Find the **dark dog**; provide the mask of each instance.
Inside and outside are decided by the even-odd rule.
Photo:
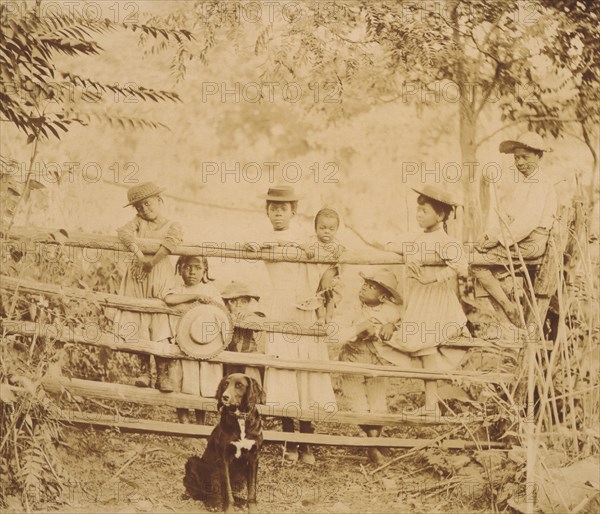
[[[221,502],[224,512],[232,512],[234,504],[233,492],[240,492],[245,482],[247,486],[247,500],[249,512],[255,512],[259,454],[263,441],[261,417],[256,408],[256,403],[265,403],[264,393],[254,378],[237,372],[221,380],[217,390],[217,406],[221,414],[220,422],[214,429],[209,437],[206,449],[201,458],[195,456],[188,459],[185,468],[184,486],[192,498],[203,501],[208,508],[216,508]]]

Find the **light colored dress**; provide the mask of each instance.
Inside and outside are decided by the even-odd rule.
[[[265,372],[265,390],[269,404],[287,409],[291,417],[296,413],[298,408],[305,414],[314,410],[317,405],[322,408],[327,404],[337,406],[330,375],[326,373],[286,370],[267,368]],[[296,306],[315,293],[314,283],[311,279],[310,264],[289,262],[265,262],[272,288],[270,315],[272,319],[290,322],[292,331],[294,322],[309,326],[316,322],[316,312],[299,310]],[[305,336],[275,333],[269,333],[266,343],[266,354],[288,360],[328,360],[328,350],[325,342],[317,336]],[[272,229],[265,234],[263,242],[276,242],[282,245],[289,243],[300,243],[307,240],[306,235],[293,228],[283,231],[276,231]],[[302,255],[301,249],[287,246],[286,255]]]
[[[223,365],[220,363],[215,363],[204,361],[194,361],[181,359],[182,374],[182,381],[181,392],[188,394],[199,395],[203,397],[215,397],[220,380],[223,378]],[[223,301],[217,288],[210,284],[200,283],[192,286],[188,286],[181,284],[167,291],[164,298],[170,294],[198,294],[208,297],[215,302],[224,305]],[[169,321],[172,333],[176,335],[180,317],[169,315]]]
[[[140,298],[164,298],[165,293],[174,283],[174,268],[168,256],[157,263],[142,281],[137,278],[138,263],[135,259],[130,262],[122,280],[119,291],[119,295]],[[144,313],[128,311],[119,311],[115,318],[115,326],[120,335],[133,342],[137,339],[159,341],[166,339],[173,335],[168,320],[168,315],[160,313]],[[118,229],[117,233],[120,240],[129,251],[134,251],[137,238],[159,239],[162,246],[173,252],[182,240],[182,231],[179,223],[167,220],[160,224],[137,217]]]
[[[439,348],[440,345],[468,333],[466,327],[467,320],[457,294],[457,275],[467,275],[468,259],[461,243],[450,236],[441,228],[435,231],[406,236],[398,242],[388,244],[387,249],[404,255],[406,263],[416,262],[420,263],[427,258],[437,257],[445,262],[446,266],[422,266],[423,274],[426,278],[434,278],[435,282],[424,285],[414,278],[409,278],[407,282],[406,309],[401,323],[388,344],[413,357],[436,355],[440,358],[436,360],[438,368],[452,368],[458,364],[465,352],[451,348]]]

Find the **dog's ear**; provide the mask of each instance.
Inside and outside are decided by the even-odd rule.
[[[264,392],[258,383],[255,379],[248,376],[246,378],[248,385],[243,401],[245,410],[249,411],[253,409],[257,404],[266,404],[266,397]]]
[[[222,396],[227,386],[227,377],[223,377],[220,382],[217,389],[216,393],[217,405],[217,409],[219,410],[223,407]]]

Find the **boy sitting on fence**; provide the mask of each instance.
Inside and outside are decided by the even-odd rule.
[[[392,354],[401,353],[385,343],[393,334],[400,319],[401,296],[397,291],[398,281],[393,272],[387,269],[381,269],[370,275],[359,274],[365,280],[358,294],[360,309],[354,319],[353,326],[340,330],[340,341],[347,340],[340,353],[340,361],[384,365],[388,365],[397,361]],[[365,377],[358,375],[343,375],[342,393],[353,402],[351,409],[360,412],[387,413],[386,392],[386,379],[381,377]],[[368,450],[369,460],[380,466],[385,459],[377,448],[371,446]],[[379,437],[383,427],[376,425],[360,425],[368,437]],[[401,358],[406,359],[402,354]]]
[[[499,147],[499,152],[514,155],[515,166],[519,172],[515,176],[515,188],[510,200],[492,221],[478,241],[478,250],[496,257],[507,257],[509,249],[514,259],[518,259],[519,252],[524,258],[534,258],[542,256],[545,252],[550,232],[557,210],[557,197],[552,184],[544,174],[540,172],[540,162],[545,152],[550,151],[544,144],[542,137],[533,132],[526,132],[514,140],[503,141]],[[500,282],[488,268],[473,265],[472,271],[479,282],[492,298],[497,301],[511,323],[518,327],[522,326],[519,310],[516,302],[509,299]]]

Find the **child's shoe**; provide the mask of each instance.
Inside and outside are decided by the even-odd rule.
[[[187,424],[191,423],[190,416],[188,409],[183,409],[179,408],[177,409],[176,409],[178,420],[178,421],[183,424]]]
[[[196,409],[195,412],[195,416],[196,424],[200,424],[202,425],[206,424],[206,412],[202,410]]]
[[[284,450],[284,457],[283,455],[284,460],[288,462],[297,463],[299,458],[298,450],[296,444],[287,444]]]
[[[303,463],[311,466],[315,465],[315,457],[310,446],[302,443],[299,447],[299,461]]]
[[[368,447],[367,450],[367,454],[370,461],[374,464],[378,466],[381,466],[387,462],[384,456],[378,448],[374,447]]]
[[[140,355],[139,358],[140,368],[140,372],[138,376],[134,378],[133,382],[136,387],[150,387],[152,380],[151,373],[150,356],[146,355]]]

